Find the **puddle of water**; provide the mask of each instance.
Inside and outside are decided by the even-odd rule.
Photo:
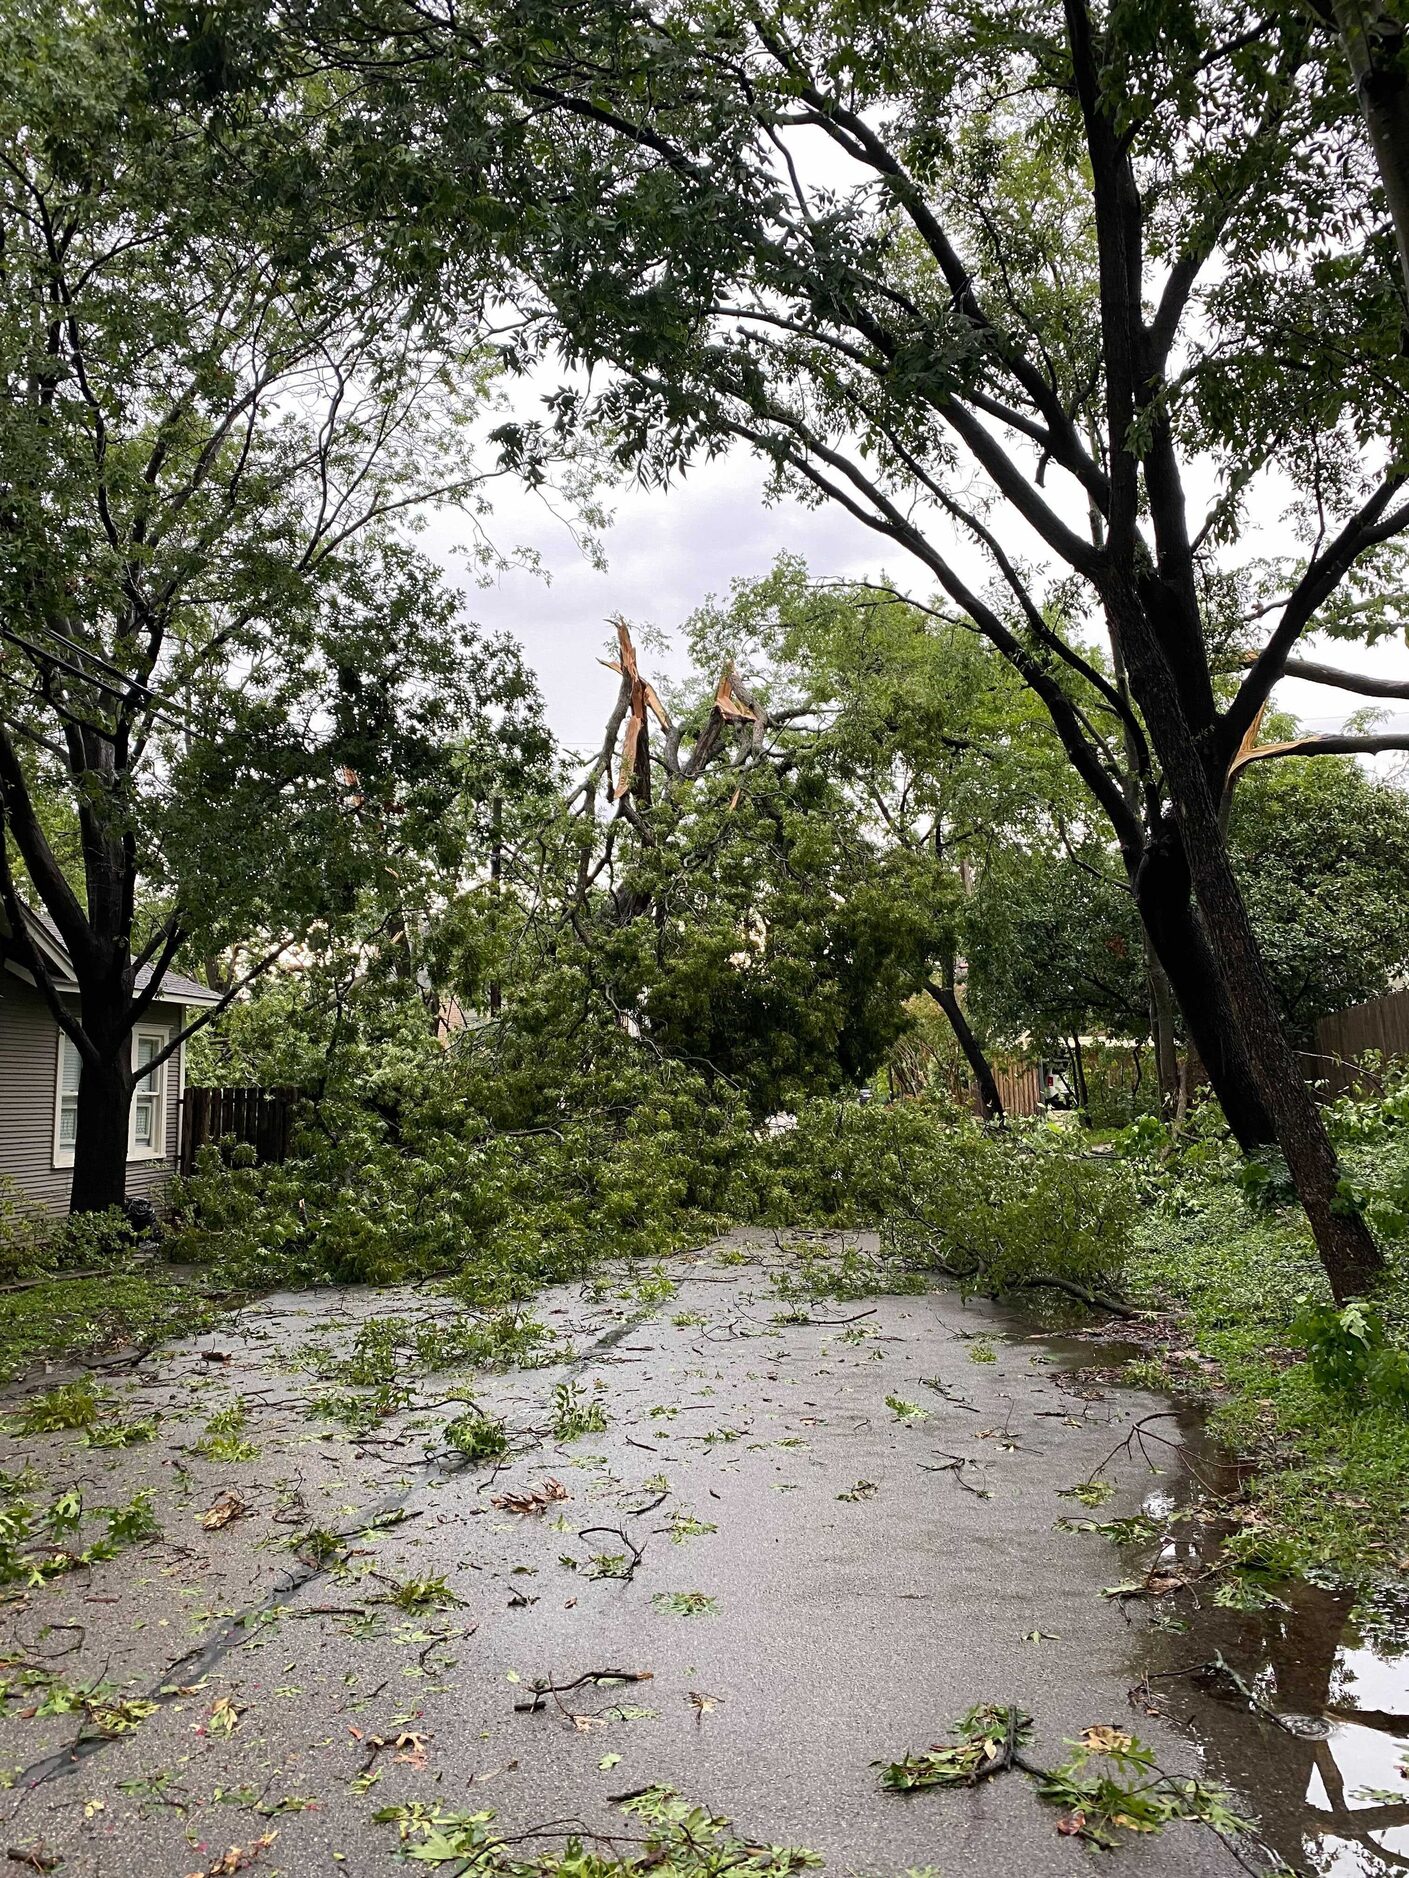
[[[1264,1839],[1288,1864],[1322,1878],[1380,1878],[1409,1869],[1409,1653],[1403,1640],[1367,1633],[1346,1595],[1301,1584],[1278,1587],[1287,1610],[1239,1614],[1206,1606],[1187,1615],[1188,1629],[1182,1636],[1150,1630],[1142,1638],[1142,1651],[1160,1707],[1188,1730],[1203,1752],[1211,1776],[1236,1790],[1259,1820]],[[1259,1714],[1235,1687],[1218,1677],[1174,1677],[1169,1671],[1213,1659],[1216,1652],[1235,1672],[1267,1712]]]
[[[1184,1592],[1141,1613],[1138,1660],[1162,1711],[1184,1726],[1203,1755],[1209,1777],[1232,1789],[1258,1821],[1265,1846],[1291,1868],[1321,1878],[1382,1878],[1409,1871],[1409,1601],[1399,1608],[1357,1608],[1351,1593],[1299,1581],[1270,1585],[1277,1602],[1264,1611],[1230,1611]],[[1197,1413],[1184,1409],[1178,1421],[1185,1447],[1181,1462],[1145,1498],[1145,1510],[1156,1520],[1199,1502],[1202,1489],[1235,1495],[1249,1470],[1209,1442]],[[1186,1563],[1216,1556],[1222,1530],[1196,1521],[1173,1527],[1158,1551],[1162,1563]],[[1183,1677],[1175,1672],[1219,1659],[1231,1669],[1247,1694],[1221,1672]],[[1166,1613],[1188,1625],[1183,1631],[1162,1628]]]
[[[1264,1848],[1291,1870],[1321,1878],[1384,1878],[1409,1872],[1409,1589],[1396,1608],[1362,1608],[1348,1592],[1297,1582],[1270,1586],[1283,1607],[1249,1612],[1222,1609],[1186,1591],[1130,1610],[1135,1633],[1132,1683],[1137,1715],[1143,1697],[1188,1734],[1210,1780],[1230,1789],[1259,1824]],[[1250,1470],[1210,1442],[1197,1412],[1181,1405],[1176,1420],[1160,1425],[1183,1446],[1150,1451],[1161,1477],[1145,1493],[1141,1510],[1157,1522],[1199,1502],[1209,1492],[1234,1497]],[[1095,1383],[1115,1382],[1132,1348],[1118,1341],[1057,1334],[1049,1344],[1063,1368],[1090,1370]],[[1216,1555],[1222,1532],[1195,1521],[1173,1525],[1156,1546],[1138,1549],[1139,1570],[1156,1561],[1185,1566]],[[1221,1674],[1179,1674],[1222,1658],[1254,1700]]]

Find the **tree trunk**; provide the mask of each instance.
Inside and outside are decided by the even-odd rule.
[[[1277,1140],[1306,1213],[1335,1298],[1339,1303],[1365,1290],[1383,1270],[1383,1259],[1364,1220],[1340,1203],[1340,1166],[1298,1061],[1286,1037],[1219,822],[1217,802],[1201,752],[1180,704],[1170,667],[1139,599],[1122,595],[1122,635],[1131,682],[1161,762],[1179,823],[1183,852],[1221,982],[1226,985],[1234,1037],[1275,1127]]]
[[[71,1211],[90,1212],[120,1206],[125,1198],[130,1114],[134,1084],[132,1030],[133,977],[131,943],[136,883],[135,846],[116,798],[117,751],[111,740],[95,734],[87,739],[87,774],[95,786],[79,808],[88,922],[87,942],[72,955],[79,987],[82,1029],[99,1060],[97,1067],[85,1060],[80,1076]]]
[[[1000,1123],[1005,1122],[1005,1113],[994,1074],[983,1050],[967,1021],[953,985],[929,980],[925,988],[944,1012],[976,1081],[985,1120]]]
[[[1186,840],[1197,891],[1236,1003],[1251,1065],[1276,1125],[1278,1141],[1308,1217],[1337,1302],[1365,1291],[1383,1269],[1383,1259],[1364,1220],[1342,1207],[1339,1190],[1341,1174],[1334,1148],[1281,1024],[1244,903],[1225,850],[1210,841],[1198,804],[1186,819]]]
[[[1253,1075],[1227,988],[1192,899],[1187,862],[1176,831],[1168,831],[1166,838],[1143,855],[1132,883],[1144,930],[1178,1006],[1190,1044],[1198,1056],[1236,1141],[1244,1154],[1257,1155],[1276,1145],[1277,1135],[1272,1114]],[[1179,1075],[1176,1061],[1174,1084],[1177,1102]]]
[[[127,1042],[115,1058],[98,1069],[85,1061],[80,1076],[77,1106],[77,1128],[70,1204],[73,1213],[97,1212],[121,1206],[126,1196],[126,1175],[133,1079],[129,1063],[131,1045]],[[85,1031],[90,1023],[85,1012]]]
[[[1089,1094],[1079,1036],[1074,1034],[1070,1039],[1069,1057],[1073,1074],[1073,1091],[1078,1116],[1083,1126],[1090,1127],[1089,1108]]]
[[[1331,8],[1339,38],[1352,73],[1395,234],[1405,294],[1409,303],[1409,66],[1405,65],[1409,39],[1406,27],[1381,0],[1332,0]]]

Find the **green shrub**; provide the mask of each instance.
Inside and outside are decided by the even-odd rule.
[[[1381,1405],[1409,1409],[1409,1352],[1390,1346],[1380,1312],[1362,1300],[1354,1300],[1339,1310],[1322,1302],[1304,1310],[1294,1326],[1295,1340],[1308,1352],[1311,1375],[1317,1387],[1350,1406]]]
[[[26,1209],[19,1186],[10,1177],[0,1174],[0,1281],[17,1281],[33,1276],[45,1269],[44,1254],[48,1236],[44,1224]]]
[[[9,1176],[0,1175],[0,1282],[14,1282],[53,1273],[124,1268],[130,1263],[138,1238],[120,1209],[59,1219],[35,1214],[27,1207],[20,1188]]]

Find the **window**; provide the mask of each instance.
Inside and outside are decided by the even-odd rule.
[[[78,1050],[66,1034],[60,1032],[57,1110],[54,1160],[56,1165],[72,1165],[77,1130],[77,1104],[81,1060]]]
[[[163,1159],[166,1151],[166,1064],[149,1069],[153,1059],[167,1046],[168,1034],[165,1030],[139,1029],[133,1037],[133,1067],[138,1074],[130,1112],[128,1160]],[[62,1031],[59,1037],[53,1162],[56,1167],[72,1167],[77,1133],[77,1111],[81,1056],[72,1041]]]
[[[129,1159],[160,1157],[164,1151],[164,1114],[165,1064],[138,1077],[132,1103]],[[165,1032],[137,1031],[133,1041],[133,1067],[141,1072],[166,1045],[167,1037]]]

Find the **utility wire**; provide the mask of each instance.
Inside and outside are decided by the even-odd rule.
[[[125,680],[121,686],[98,677],[59,655],[26,639],[11,628],[0,624],[0,636],[23,649],[33,657],[45,660],[96,689],[120,700],[133,688],[145,691],[151,699],[160,696],[137,680]],[[191,723],[182,721],[149,704],[151,715],[179,730],[187,731],[196,729]],[[180,706],[172,704],[171,709],[179,711]]]
[[[46,624],[43,629],[46,635],[93,662],[130,687],[145,692],[160,703],[172,704],[170,700],[142,681],[128,675],[119,666],[91,648],[83,645],[57,629]],[[172,708],[181,708],[173,704]]]

